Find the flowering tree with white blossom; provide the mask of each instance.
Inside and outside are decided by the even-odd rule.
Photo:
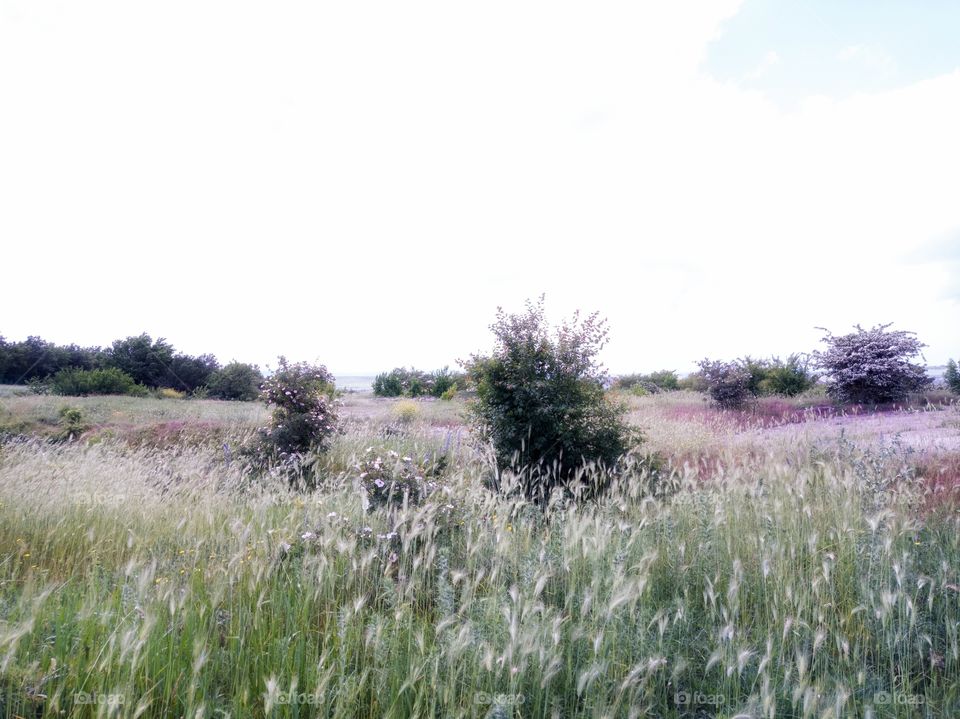
[[[926,346],[917,339],[915,333],[904,331],[887,331],[891,324],[882,324],[866,330],[857,324],[855,332],[837,336],[824,329],[825,335],[822,341],[827,345],[826,351],[813,353],[816,363],[829,378],[828,392],[833,398],[846,403],[880,404],[901,401],[910,393],[922,390],[932,383],[924,367],[911,361],[916,357],[922,357],[922,348]]]

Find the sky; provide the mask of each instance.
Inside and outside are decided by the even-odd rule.
[[[836,333],[881,323],[917,332],[933,365],[960,354],[960,43],[960,5],[954,2],[712,0],[657,2],[329,2],[0,0],[0,335],[96,346],[145,331],[186,351],[274,366],[277,355],[323,363],[338,374],[367,374],[403,365],[433,370],[492,347],[489,328],[498,306],[515,311],[543,292],[552,318],[596,310],[609,319],[610,340],[601,358],[612,372],[692,369],[697,359],[779,355],[816,350],[824,327]]]

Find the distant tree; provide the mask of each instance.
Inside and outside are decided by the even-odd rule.
[[[121,370],[133,378],[137,383],[152,387],[168,386],[175,381],[171,372],[174,359],[174,347],[163,338],[154,341],[149,334],[145,333],[138,336],[133,336],[115,341],[108,353],[108,364]]]
[[[215,372],[220,368],[219,363],[213,355],[207,354],[194,357],[186,354],[176,354],[173,358],[169,368],[167,385],[175,389],[187,392],[192,392],[206,385]]]
[[[960,371],[955,360],[949,358],[944,378],[948,387],[953,393],[960,394]]]
[[[922,366],[910,361],[915,357],[922,356],[922,348],[926,346],[916,338],[915,333],[904,331],[888,331],[889,323],[866,330],[857,325],[855,332],[837,337],[824,329],[825,335],[822,341],[827,344],[827,349],[814,355],[816,363],[829,377],[828,393],[840,402],[875,404],[902,401],[909,393],[925,389],[932,381]]]
[[[251,401],[257,399],[264,378],[259,368],[255,365],[237,362],[232,362],[213,372],[208,380],[206,385],[208,396],[217,399],[240,401]]]
[[[752,395],[750,388],[751,372],[737,362],[704,359],[699,362],[700,374],[706,384],[708,393],[719,406],[726,409],[735,409],[743,406]]]

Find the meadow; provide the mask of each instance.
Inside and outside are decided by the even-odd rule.
[[[960,412],[955,404],[918,402],[897,411],[851,413],[817,401],[762,399],[736,412],[716,409],[698,392],[674,392],[644,397],[624,396],[649,458],[594,501],[534,507],[517,494],[490,491],[491,460],[463,423],[464,400],[387,400],[360,393],[344,396],[343,429],[315,467],[321,482],[314,490],[295,490],[279,475],[254,476],[238,458],[238,448],[268,417],[261,403],[115,397],[72,398],[28,395],[7,386],[0,395],[0,717],[946,717],[960,715]],[[437,467],[429,497],[400,507],[368,507],[356,464],[373,455],[390,464],[410,459]],[[64,405],[81,409],[75,432],[64,435]]]

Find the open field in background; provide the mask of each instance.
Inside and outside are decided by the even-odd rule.
[[[490,463],[471,444],[461,417],[465,402],[417,401],[401,422],[400,403],[355,393],[344,396],[344,430],[320,464],[324,480],[314,493],[292,493],[280,479],[250,477],[229,450],[267,420],[262,405],[211,401],[23,396],[0,387],[0,392],[0,549],[0,716],[289,717],[942,717],[960,715],[960,463],[960,409],[918,404],[910,411],[846,414],[812,401],[761,400],[746,412],[721,412],[692,392],[625,398],[650,450],[661,458],[656,499],[641,491],[654,480],[643,465],[599,502],[541,510],[484,489]],[[382,457],[447,458],[434,493],[419,506],[366,512],[352,465],[371,447]],[[80,407],[91,425],[78,441],[51,444],[62,405]]]

